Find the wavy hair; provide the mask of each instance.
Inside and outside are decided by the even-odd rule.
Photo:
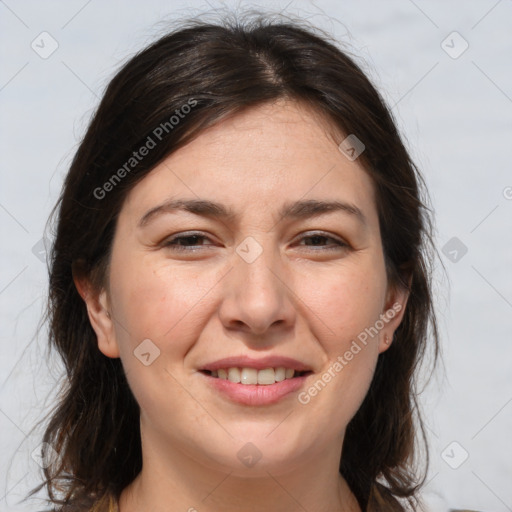
[[[127,193],[162,160],[200,134],[206,128],[245,109],[283,98],[303,102],[327,119],[341,134],[355,134],[366,146],[359,160],[374,183],[388,282],[410,291],[405,313],[390,348],[379,356],[374,377],[363,403],[347,427],[339,468],[363,510],[371,512],[404,511],[419,504],[419,491],[425,479],[428,456],[418,457],[418,440],[427,443],[417,399],[417,370],[431,348],[434,367],[439,354],[438,330],[432,292],[432,266],[435,250],[432,241],[433,224],[425,184],[403,143],[390,109],[352,56],[326,34],[303,22],[260,14],[215,22],[189,18],[128,60],[109,83],[74,156],[53,215],[57,216],[54,243],[51,249],[48,318],[50,330],[49,347],[57,351],[64,363],[65,373],[59,400],[46,422],[42,457],[58,454],[44,469],[44,482],[31,492],[30,496],[45,486],[52,505],[72,506],[89,503],[108,494],[119,497],[122,490],[134,480],[142,466],[138,405],[129,387],[120,360],[108,358],[101,353],[84,304],[74,284],[73,277],[86,276],[98,287],[105,283],[116,220]],[[99,191],[160,125],[168,126],[153,150],[110,187],[107,201]],[[178,124],[169,129],[170,118],[193,99],[196,103]]]

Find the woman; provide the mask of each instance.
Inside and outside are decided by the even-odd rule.
[[[387,511],[418,510],[423,473],[415,473],[417,433],[424,435],[415,395],[415,372],[429,346],[437,357],[438,338],[431,288],[431,222],[422,198],[421,177],[405,149],[387,107],[360,68],[328,38],[296,23],[252,16],[244,21],[213,23],[193,21],[163,37],[128,61],[109,85],[72,162],[59,202],[56,236],[51,259],[50,292],[51,343],[62,356],[67,372],[65,390],[44,434],[45,482],[49,495],[56,510],[178,511]]]

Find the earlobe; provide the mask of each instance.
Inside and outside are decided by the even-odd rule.
[[[379,354],[385,351],[391,346],[393,341],[394,333],[399,326],[403,319],[409,295],[409,291],[403,288],[394,288],[388,295],[385,306],[385,310],[381,316],[384,324],[379,337]]]
[[[105,355],[112,358],[120,357],[120,354],[115,334],[114,324],[110,310],[108,295],[105,289],[98,291],[94,290],[90,282],[85,278],[74,278],[75,285],[78,292],[84,301],[86,306],[89,319],[91,325],[96,334],[99,350]]]

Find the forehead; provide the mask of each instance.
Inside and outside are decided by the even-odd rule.
[[[358,160],[351,161],[337,148],[344,136],[319,114],[296,102],[281,101],[248,109],[224,120],[200,133],[195,139],[166,158],[130,191],[123,208],[124,212],[132,216],[141,215],[143,211],[172,198],[207,198],[228,205],[233,212],[253,211],[263,217],[267,211],[282,209],[282,205],[291,201],[314,199],[339,200],[359,205],[369,218],[376,216],[373,182]]]

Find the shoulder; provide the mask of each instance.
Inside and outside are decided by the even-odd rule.
[[[87,498],[83,498],[75,502],[46,512],[119,512],[118,508],[117,501],[111,494],[106,494],[99,498],[95,498],[91,497]]]
[[[87,510],[87,512],[118,512],[118,506],[116,498],[112,494],[107,493],[99,499],[93,502]]]
[[[106,494],[100,499],[93,503],[92,506],[87,512],[119,512],[117,501],[114,496],[110,494]]]

